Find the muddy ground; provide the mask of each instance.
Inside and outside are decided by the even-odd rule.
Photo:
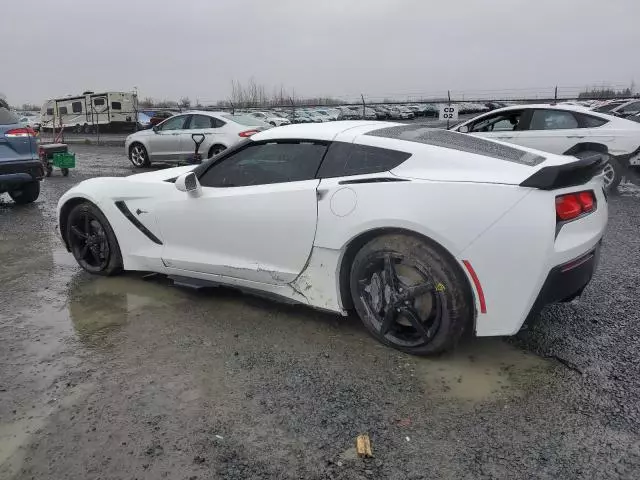
[[[74,146],[80,166],[67,179],[56,173],[44,183],[41,198],[34,206],[16,207],[5,194],[0,200],[0,479],[315,479],[640,478],[640,261],[640,191],[629,187],[610,201],[611,218],[597,275],[579,302],[547,308],[538,323],[513,339],[467,339],[455,352],[436,359],[415,358],[383,347],[370,338],[354,317],[345,319],[303,308],[285,306],[224,289],[197,292],[176,288],[161,279],[144,279],[140,273],[105,279],[82,273],[55,234],[55,205],[60,195],[78,181],[94,176],[131,174],[133,170],[119,148]],[[363,461],[355,456],[355,437],[360,433],[370,434],[375,458]]]

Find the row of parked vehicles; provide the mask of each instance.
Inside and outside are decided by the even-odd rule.
[[[406,120],[421,117],[436,117],[439,113],[440,103],[411,103],[407,104],[387,104],[359,105],[328,106],[322,107],[275,108],[268,110],[246,110],[245,113],[256,117],[274,126],[279,126],[291,123],[322,123],[327,121],[364,119],[369,120]],[[469,102],[458,103],[459,113],[464,114],[480,113],[507,106],[502,103],[490,102],[486,104]]]

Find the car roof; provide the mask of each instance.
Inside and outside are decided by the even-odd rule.
[[[313,140],[332,141],[336,136],[345,132],[348,130],[358,128],[360,133],[365,133],[369,131],[388,126],[399,125],[395,123],[386,122],[358,120],[359,121],[339,121],[316,124],[298,124],[279,127],[260,132],[250,137],[254,141],[260,141],[282,139],[306,139]]]
[[[530,109],[551,109],[566,110],[578,112],[582,113],[591,111],[589,108],[584,106],[571,104],[559,103],[551,104],[553,103],[548,103],[544,104],[526,104],[512,105],[491,111],[490,113],[496,113],[500,112],[505,111],[517,110],[525,108]]]

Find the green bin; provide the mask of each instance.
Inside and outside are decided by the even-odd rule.
[[[52,161],[53,166],[63,169],[75,168],[76,164],[75,157],[75,153],[54,153],[53,156],[53,163]]]

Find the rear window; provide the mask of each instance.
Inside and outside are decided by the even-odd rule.
[[[13,124],[19,123],[19,117],[14,113],[10,111],[7,104],[0,99],[0,125],[4,125]]]
[[[445,130],[427,128],[419,125],[405,125],[379,129],[367,133],[367,135],[391,138],[447,148],[530,166],[534,166],[543,162],[546,158],[513,147],[500,144],[471,135],[456,133]]]
[[[615,102],[607,104],[606,104],[593,109],[593,110],[597,112],[604,113],[609,112],[615,108],[621,105],[623,102]]]
[[[388,171],[396,167],[409,158],[412,154],[404,152],[371,146],[340,142],[333,142],[329,148],[318,172],[317,177],[322,178],[327,178],[367,174]]]
[[[222,117],[244,126],[253,126],[258,127],[269,126],[269,125],[252,116],[243,114],[223,114]]]
[[[59,113],[62,115],[66,115],[68,112],[68,110],[66,106],[61,106],[63,107],[59,107]]]
[[[609,122],[607,120],[597,117],[590,115],[578,113],[573,114],[579,119],[582,128],[592,128],[599,127]]]

